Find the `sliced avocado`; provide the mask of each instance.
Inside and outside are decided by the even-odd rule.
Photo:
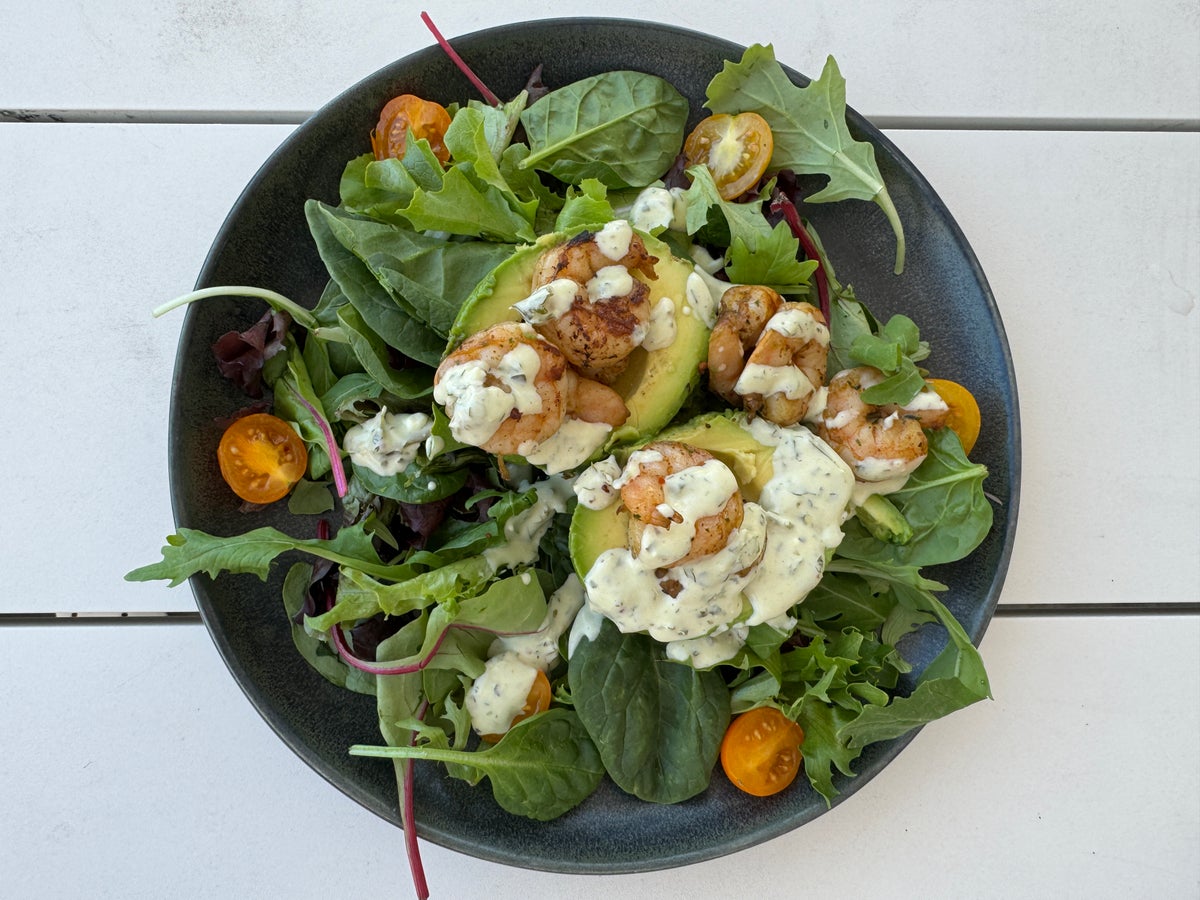
[[[740,423],[745,420],[740,413],[709,413],[665,430],[652,439],[677,441],[704,449],[726,464],[734,474],[745,499],[757,502],[763,488],[773,475],[773,448],[759,443]],[[627,546],[628,518],[619,501],[597,511],[578,504],[573,514],[569,535],[569,550],[574,568],[581,578],[585,577],[598,556],[607,549]],[[621,449],[616,455],[622,466],[635,446]]]
[[[855,511],[856,517],[872,536],[883,542],[902,545],[907,543],[912,539],[913,529],[896,506],[884,496],[872,493]]]
[[[624,398],[630,416],[624,425],[614,430],[598,456],[611,451],[612,447],[647,439],[657,433],[672,419],[699,382],[701,365],[707,358],[709,328],[687,301],[687,283],[694,270],[693,263],[674,257],[666,243],[643,232],[638,232],[651,254],[658,257],[655,280],[649,280],[651,309],[665,296],[675,300],[676,338],[670,346],[656,351],[635,350],[624,372],[611,386]],[[449,350],[458,345],[463,339],[498,322],[522,320],[512,305],[530,296],[532,276],[539,254],[567,238],[562,233],[541,237],[536,244],[523,247],[494,270],[466,300],[451,328]]]

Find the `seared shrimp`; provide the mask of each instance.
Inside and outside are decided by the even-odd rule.
[[[567,415],[586,422],[607,424],[616,429],[627,420],[629,412],[621,395],[610,387],[599,382],[579,375],[568,369],[569,393]]]
[[[756,285],[735,285],[724,292],[720,301],[717,320],[711,332],[708,351],[708,376],[710,389],[732,406],[741,406],[741,401],[734,389],[748,358],[767,323],[783,303],[782,296],[768,287]]]
[[[503,322],[469,337],[440,363],[434,378],[434,400],[445,407],[453,437],[497,455],[521,453],[552,436],[562,424],[575,383],[563,354],[526,324]]]
[[[821,311],[809,303],[783,301],[779,294],[764,286],[742,285],[729,289],[722,298],[720,312],[709,342],[709,383],[712,390],[732,405],[742,406],[752,415],[760,415],[777,424],[788,426],[804,419],[814,394],[823,385],[827,366],[829,333]]]
[[[897,405],[874,406],[862,400],[861,392],[882,381],[884,376],[878,369],[864,366],[846,370],[837,374],[830,383],[826,405],[819,424],[818,433],[851,467],[858,481],[877,482],[908,475],[918,467],[928,454],[928,442],[923,429],[940,427],[945,421],[948,410],[945,404],[928,397],[932,392],[923,391],[903,408]]]
[[[628,545],[635,557],[644,552],[661,556],[656,561],[662,569],[677,566],[717,552],[726,546],[732,532],[741,525],[743,518],[743,501],[732,473],[710,453],[697,447],[675,441],[654,441],[632,455],[625,471],[631,475],[620,483],[621,501],[630,515]],[[652,528],[667,532],[660,547],[654,546],[655,532],[646,533]]]
[[[536,264],[531,285],[535,294],[542,289],[541,306],[518,304],[517,308],[542,335],[561,349],[568,361],[586,376],[609,384],[623,371],[629,356],[643,341],[650,315],[649,287],[631,273],[635,270],[648,279],[656,278],[655,266],[659,259],[649,254],[642,240],[624,220],[614,220],[597,232],[584,232],[543,253]]]

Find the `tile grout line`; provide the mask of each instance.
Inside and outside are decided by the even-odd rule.
[[[1071,617],[1189,616],[1200,615],[1200,603],[1183,602],[1179,603],[1151,603],[1081,604],[1054,603],[1038,604],[1009,604],[998,606],[994,615],[1000,618]],[[0,613],[0,628],[7,626],[39,626],[156,625],[203,625],[200,613],[191,611],[135,611],[130,612],[42,613]]]
[[[925,116],[882,115],[867,117],[872,124],[884,130],[1054,131],[1149,132],[1190,133],[1200,132],[1200,118],[1184,117],[1143,118],[979,116]],[[314,110],[104,109],[40,109],[0,108],[0,123],[143,124],[254,125],[298,125],[310,117]]]

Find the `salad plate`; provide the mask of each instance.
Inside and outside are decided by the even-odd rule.
[[[978,644],[993,614],[1009,561],[1017,515],[1020,463],[1020,427],[1012,363],[996,303],[968,242],[933,189],[893,143],[851,109],[846,116],[853,137],[870,142],[907,236],[907,259],[903,275],[893,275],[894,235],[873,203],[858,201],[804,206],[839,274],[882,319],[901,311],[916,321],[933,349],[931,364],[938,374],[971,386],[982,410],[983,433],[971,459],[988,467],[986,490],[994,507],[994,527],[966,560],[930,569],[928,575],[950,587],[940,598]],[[448,777],[438,765],[418,763],[415,802],[417,833],[426,840],[484,859],[530,868],[573,873],[620,873],[666,868],[724,855],[791,831],[826,811],[826,801],[804,782],[770,798],[752,797],[717,777],[703,794],[680,804],[660,805],[635,800],[607,780],[579,807],[551,822],[532,821],[504,812],[487,791]],[[248,183],[216,238],[196,286],[254,285],[278,292],[312,308],[329,278],[308,231],[303,205],[311,198],[337,204],[339,179],[348,159],[370,150],[369,135],[386,100],[403,92],[448,104],[478,97],[471,84],[439,46],[432,45],[371,75],[332,100],[291,134]],[[349,746],[379,742],[375,699],[331,685],[295,651],[279,595],[288,560],[280,560],[266,583],[249,574],[191,578],[202,618],[234,678],[272,729],[309,765],[343,793],[385,819],[400,824],[393,767],[386,761],[349,755]],[[672,83],[691,103],[690,127],[704,117],[705,87],[726,60],[737,60],[745,48],[718,38],[661,24],[609,19],[565,19],[513,24],[452,39],[453,47],[499,97],[514,97],[539,63],[544,84],[558,86],[607,70],[630,69],[657,74]],[[236,323],[245,328],[262,313],[260,303],[230,297],[193,304],[186,313],[174,376],[170,425],[171,487],[176,525],[225,536],[268,524],[297,537],[314,537],[317,516],[289,516],[283,503],[255,513],[252,524],[238,508],[221,478],[215,452],[226,419],[247,400],[215,367],[210,346]],[[886,766],[913,736],[868,744],[852,778],[835,777],[841,803]],[[904,650],[918,673],[940,650],[938,637],[923,630],[910,636]],[[797,85],[808,80],[787,68]]]

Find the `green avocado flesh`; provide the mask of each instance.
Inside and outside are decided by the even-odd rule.
[[[682,442],[706,450],[729,467],[736,477],[744,499],[757,503],[763,488],[773,475],[773,448],[760,443],[742,426],[746,419],[740,414],[709,413],[664,431],[653,439]],[[627,545],[628,515],[618,500],[600,511],[578,505],[573,513],[569,535],[569,549],[573,566],[580,578],[585,577],[599,555],[606,550]],[[629,447],[618,453],[618,460],[623,464],[634,447]]]
[[[709,328],[694,311],[685,312],[687,280],[693,271],[693,263],[672,256],[667,244],[639,231],[650,253],[658,257],[655,280],[647,280],[651,308],[664,296],[675,300],[676,338],[670,346],[656,351],[635,350],[626,369],[611,386],[623,397],[630,414],[625,424],[612,432],[600,454],[606,453],[616,446],[650,438],[672,419],[699,381],[701,364],[707,359]],[[533,271],[540,253],[565,239],[564,235],[546,235],[536,243],[522,248],[495,269],[475,290],[462,307],[450,332],[450,350],[469,336],[501,321],[522,321],[512,305],[530,296]]]

